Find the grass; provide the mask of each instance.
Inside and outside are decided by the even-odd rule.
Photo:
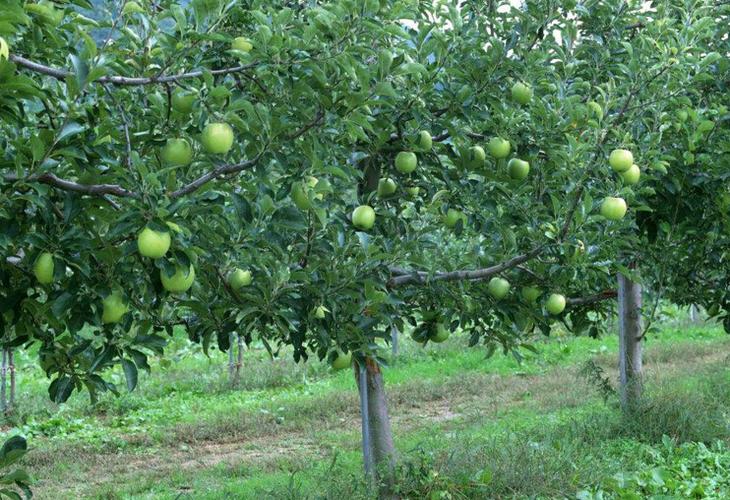
[[[466,339],[456,337],[448,344],[425,348],[403,341],[404,352],[389,362],[385,377],[397,446],[402,456],[400,474],[404,496],[417,497],[443,491],[455,498],[574,495],[579,490],[594,491],[621,470],[637,470],[646,456],[641,447],[660,444],[665,434],[676,442],[727,440],[730,381],[724,369],[729,340],[718,327],[695,328],[667,328],[647,345],[648,399],[630,421],[623,418],[614,404],[605,405],[598,391],[579,374],[582,363],[591,358],[609,380],[615,380],[616,338],[555,338],[538,342],[539,355],[528,353],[522,363],[503,355],[487,359],[479,349],[465,349]],[[46,383],[30,365],[21,365],[19,409],[7,433],[24,432],[34,448],[25,463],[38,480],[34,488],[37,498],[89,497],[94,498],[339,498],[363,496],[357,400],[351,371],[332,374],[318,362],[298,366],[288,360],[270,362],[262,351],[247,351],[241,387],[230,389],[226,379],[225,354],[217,353],[208,361],[192,347],[178,341],[174,356],[158,363],[134,393],[104,397],[94,409],[78,395],[60,408],[47,402]]]

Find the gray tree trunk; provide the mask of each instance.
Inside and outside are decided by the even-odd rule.
[[[363,460],[366,480],[369,486],[372,485],[375,463],[372,445],[369,416],[369,404],[367,390],[367,373],[365,365],[353,364],[358,387],[360,400]]]
[[[397,327],[393,326],[391,330],[391,335],[392,355],[396,357],[399,353],[399,331]]]
[[[8,407],[8,411],[12,411],[14,409],[16,386],[16,370],[14,362],[14,353],[12,349],[8,349],[8,356],[10,375],[10,390]]]
[[[237,356],[235,365],[234,378],[234,385],[238,385],[240,382],[241,371],[243,359],[243,351],[244,347],[243,338],[240,334],[236,334],[237,338]]]
[[[691,304],[689,310],[690,321],[693,325],[697,323],[697,308],[695,304]]]
[[[619,272],[618,277],[619,352],[620,399],[623,411],[629,411],[635,407],[641,397],[642,391],[642,344],[641,309],[642,304],[641,291],[641,285],[634,282]]]
[[[2,353],[2,363],[0,367],[0,410],[3,413],[7,412],[7,389],[7,356],[8,350],[5,348],[3,348]]]
[[[366,474],[369,472],[368,467],[374,466],[374,475],[380,486],[380,498],[388,498],[392,497],[396,453],[389,418],[382,374],[378,365],[372,358],[367,358],[364,366],[365,377],[358,376],[357,379],[361,397],[361,408],[363,423],[363,455],[365,460]],[[366,383],[366,390],[363,392],[362,377]]]
[[[233,385],[233,381],[235,366],[235,358],[234,347],[235,333],[231,332],[229,335],[228,363],[229,381]]]

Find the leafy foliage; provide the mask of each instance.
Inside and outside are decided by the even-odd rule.
[[[118,388],[98,375],[107,367],[122,363],[130,390],[151,354],[162,352],[173,326],[182,324],[202,346],[227,349],[230,331],[261,340],[273,355],[291,344],[295,359],[331,357],[336,348],[377,356],[377,340],[388,340],[391,326],[415,325],[435,310],[449,325],[471,331],[473,343],[516,352],[535,328],[546,334],[557,320],[577,332],[596,334],[609,306],[596,302],[550,318],[539,305],[517,299],[519,286],[531,284],[575,298],[609,288],[615,274],[645,256],[647,280],[660,283],[681,300],[680,272],[693,262],[686,254],[722,262],[719,225],[708,226],[715,196],[725,178],[728,63],[722,55],[729,6],[702,0],[643,6],[616,0],[589,4],[528,2],[523,6],[468,1],[456,6],[440,2],[349,0],[294,5],[289,2],[160,1],[154,4],[74,1],[32,3],[3,0],[0,32],[10,47],[9,59],[0,58],[0,284],[0,327],[5,345],[41,344],[40,365],[52,379],[48,395],[58,402],[85,387],[92,395]],[[513,156],[530,162],[530,175],[524,182],[510,178],[505,158],[476,161],[473,148],[497,136],[508,139]],[[212,155],[199,146],[201,130],[210,122],[225,122],[234,129],[234,145],[227,155]],[[153,261],[139,256],[134,239],[145,226],[172,234],[172,250]],[[642,170],[642,182],[633,188],[606,166],[610,150],[628,147]],[[118,291],[132,309],[120,323],[102,324],[102,298]],[[160,149],[173,137],[194,145],[192,164],[168,165]],[[195,267],[195,285],[183,295],[166,292],[159,276]],[[628,200],[629,216],[612,223],[597,214],[601,199],[618,195]],[[54,283],[38,285],[30,270],[41,252],[54,255]],[[377,215],[374,229],[358,232],[348,220],[353,207],[372,204]],[[513,293],[503,301],[490,297],[483,280],[498,274],[512,281]],[[419,164],[413,173],[398,172],[393,161],[401,150],[416,151]],[[234,291],[225,280],[233,268],[251,269],[252,285]],[[715,275],[703,277],[709,300],[724,300],[725,282]],[[395,196],[377,197],[379,178],[392,177],[398,185]],[[712,230],[712,254],[685,235]],[[512,99],[511,88],[520,81],[534,90],[529,101]],[[433,147],[425,150],[413,141],[421,130],[432,131]],[[450,228],[443,223],[450,208],[466,214]],[[251,51],[229,49],[237,36],[249,39]],[[303,186],[306,199],[294,204],[292,186]],[[330,311],[321,319],[311,312],[323,304]]]
[[[14,436],[5,441],[0,451],[0,484],[0,498],[6,498],[14,500],[19,500],[22,498],[13,487],[17,487],[23,494],[24,498],[32,498],[32,493],[29,485],[30,478],[24,469],[18,469],[8,472],[6,470],[26,454],[27,450],[27,444],[25,439],[20,436]]]

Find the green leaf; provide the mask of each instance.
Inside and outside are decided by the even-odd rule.
[[[57,141],[60,142],[68,138],[78,134],[84,131],[85,127],[80,124],[76,122],[68,122],[63,128],[57,137]]]
[[[134,390],[137,384],[138,376],[138,371],[135,363],[127,359],[123,358],[121,362],[124,372],[126,380],[127,387],[130,392]]]

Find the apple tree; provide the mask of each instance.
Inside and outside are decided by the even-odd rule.
[[[362,403],[364,456],[369,471],[393,469],[395,452],[387,411],[378,344],[390,340],[390,329],[412,325],[416,341],[444,341],[457,326],[470,334],[471,345],[518,354],[536,328],[547,334],[558,320],[577,331],[597,331],[605,317],[616,271],[632,276],[630,250],[641,243],[635,226],[659,186],[670,182],[662,166],[669,153],[662,129],[646,115],[657,109],[662,117],[672,100],[656,98],[679,90],[707,54],[678,54],[689,29],[711,29],[712,23],[695,14],[681,28],[681,5],[649,8],[613,0],[596,4],[509,3],[342,0],[320,3],[200,0],[147,3],[78,0],[33,3],[0,0],[4,17],[0,23],[0,249],[0,325],[4,346],[40,344],[39,363],[51,379],[49,395],[58,402],[85,387],[91,395],[117,388],[103,378],[104,369],[121,364],[131,390],[149,355],[163,350],[174,325],[183,325],[192,340],[226,351],[235,332],[247,343],[259,339],[273,355],[290,352],[298,362],[313,356],[344,368],[354,359]],[[642,185],[631,187],[634,162],[641,167]]]

